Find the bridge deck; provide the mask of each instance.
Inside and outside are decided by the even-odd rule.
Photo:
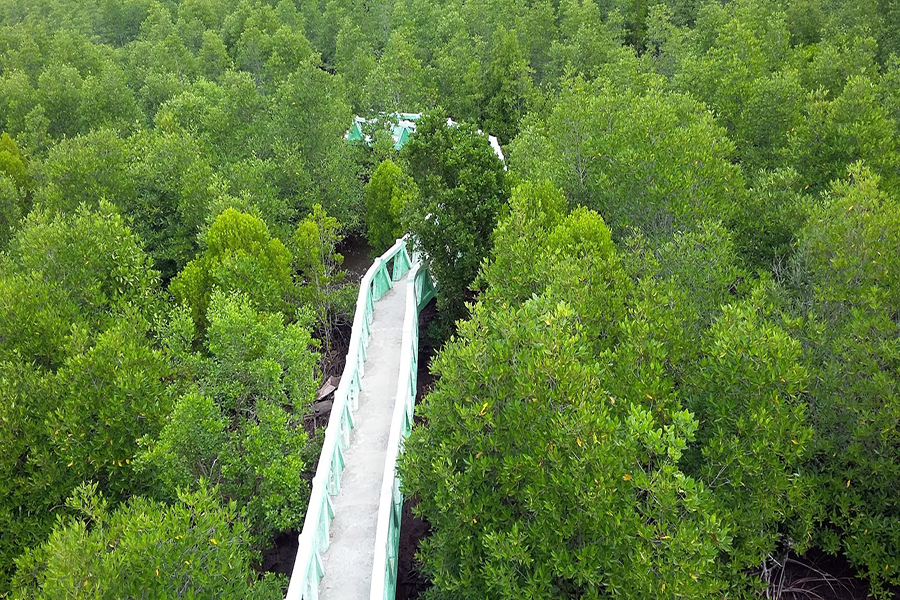
[[[340,493],[332,499],[336,515],[331,527],[330,547],[323,557],[325,574],[319,583],[319,598],[326,600],[360,600],[369,599],[379,501],[388,442],[397,388],[406,296],[407,278],[403,277],[376,303],[365,365],[365,375],[361,382],[358,411],[354,415],[355,426],[351,434],[351,445],[347,452]]]

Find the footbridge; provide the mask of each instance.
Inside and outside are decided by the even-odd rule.
[[[387,600],[395,597],[402,497],[396,471],[397,456],[412,425],[417,382],[418,314],[436,293],[429,273],[405,236],[374,262],[361,281],[346,364],[334,398],[308,506],[286,600]]]

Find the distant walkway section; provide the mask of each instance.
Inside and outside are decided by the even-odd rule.
[[[354,416],[355,426],[351,434],[350,446],[345,455],[346,464],[342,478],[341,493],[332,499],[336,517],[331,528],[331,543],[324,559],[325,576],[320,583],[320,599],[325,600],[344,600],[369,598],[379,502],[397,387],[405,305],[405,277],[377,303],[372,324],[365,375],[358,400],[359,409]]]
[[[361,282],[346,366],[334,400],[287,595],[286,600],[383,600],[394,597],[396,586],[396,561],[402,499],[396,474],[396,461],[403,441],[410,430],[415,399],[418,347],[418,312],[435,295],[429,274],[407,250],[407,238],[402,238],[372,265]]]

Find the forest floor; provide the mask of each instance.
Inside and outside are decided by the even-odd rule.
[[[355,283],[359,282],[373,263],[372,248],[367,242],[364,237],[353,236],[345,239],[337,249],[344,259],[341,268],[347,271],[348,275],[348,281]]]
[[[290,578],[292,573],[299,545],[299,531],[288,531],[277,534],[273,539],[270,547],[263,552],[262,562],[258,569],[259,573],[269,573],[282,574]]]
[[[869,597],[869,587],[865,581],[856,577],[854,569],[843,557],[828,555],[817,549],[813,549],[800,557],[790,554],[784,560],[784,567],[774,569],[769,575],[770,587],[768,598],[780,600],[863,600]],[[897,598],[899,590],[894,590],[893,597]]]

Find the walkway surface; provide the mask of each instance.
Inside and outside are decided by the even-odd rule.
[[[341,493],[332,498],[335,511],[329,548],[323,557],[325,574],[319,583],[319,598],[326,600],[360,600],[369,599],[378,511],[387,448],[397,390],[407,285],[403,276],[375,305],[364,375],[361,381],[358,410],[354,415],[355,426],[351,433],[351,442],[341,480]]]

